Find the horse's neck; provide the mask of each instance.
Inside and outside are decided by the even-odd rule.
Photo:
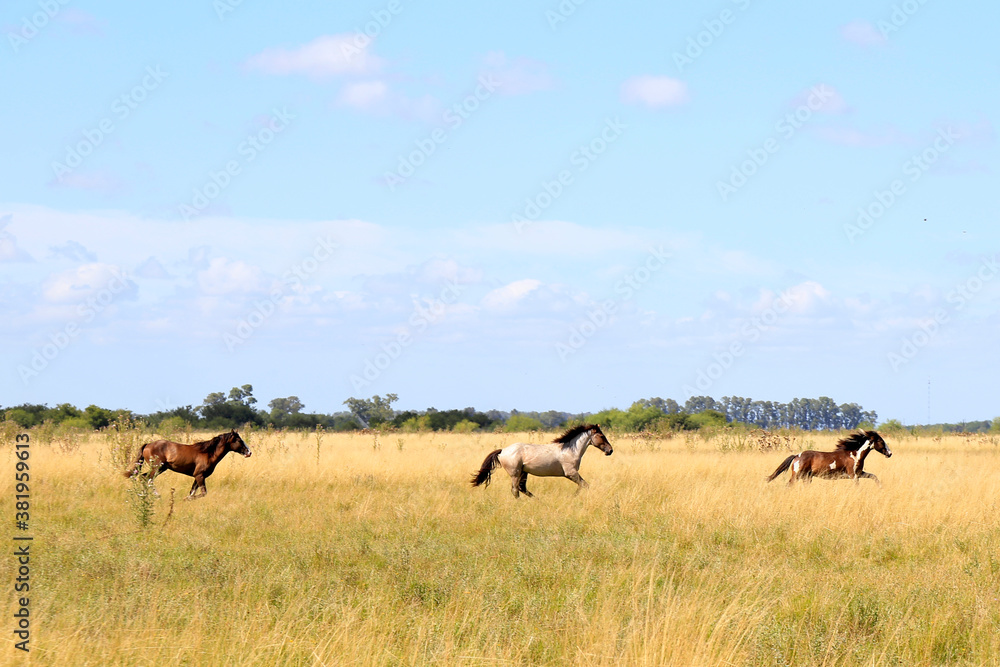
[[[226,445],[221,439],[217,441],[210,441],[210,445],[205,449],[213,460],[219,460],[227,454],[228,450]]]
[[[870,442],[866,441],[865,445],[864,445],[857,451],[858,455],[858,466],[862,465],[864,461],[867,456],[872,450]]]
[[[589,433],[584,433],[576,438],[571,449],[577,457],[582,458],[583,455],[586,449],[591,443],[591,439]]]

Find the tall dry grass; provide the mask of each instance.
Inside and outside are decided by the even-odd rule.
[[[167,472],[158,478],[151,528],[140,530],[128,503],[130,490],[106,437],[95,435],[73,447],[33,444],[33,665],[421,665],[425,664],[736,665],[882,665],[997,664],[1000,653],[1000,527],[996,512],[1000,489],[997,444],[985,439],[887,439],[895,454],[890,460],[873,453],[867,466],[884,484],[819,481],[794,488],[764,481],[786,455],[784,449],[765,452],[724,439],[693,436],[653,440],[610,435],[616,454],[587,453],[581,471],[592,487],[578,496],[568,480],[528,478],[536,498],[514,501],[502,469],[489,488],[470,489],[467,479],[490,450],[530,436],[487,434],[305,434],[244,432],[253,458],[228,457],[208,480],[207,498],[176,504],[165,526],[171,488],[186,496],[192,479]],[[3,498],[12,499],[13,455],[8,443],[1,452],[11,474],[0,475]],[[831,449],[835,437],[813,434],[786,446]]]

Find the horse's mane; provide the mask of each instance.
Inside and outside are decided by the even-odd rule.
[[[231,433],[222,433],[208,440],[192,443],[190,446],[197,447],[202,451],[207,451],[215,447],[220,442],[224,440]]]
[[[564,432],[564,433],[552,442],[560,444],[565,448],[571,447],[574,439],[583,433],[592,429],[600,429],[596,424],[582,424],[573,427]]]
[[[836,446],[836,450],[841,451],[857,451],[863,446],[866,440],[870,440],[874,444],[879,435],[872,431],[867,431],[853,434],[840,440]]]

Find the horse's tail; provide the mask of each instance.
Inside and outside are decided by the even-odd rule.
[[[487,456],[478,472],[474,474],[470,484],[474,487],[482,485],[489,486],[492,471],[499,465],[499,456],[502,450],[498,449],[492,452]]]
[[[791,455],[783,461],[781,465],[775,470],[775,472],[768,477],[767,480],[769,482],[773,480],[788,469],[797,455]]]
[[[144,456],[145,444],[140,446],[136,460],[123,472],[124,477],[129,478],[138,473],[144,461]]]

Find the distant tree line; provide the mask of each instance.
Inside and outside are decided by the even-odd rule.
[[[872,425],[877,424],[877,412],[866,411],[856,403],[838,404],[830,398],[824,396],[817,399],[796,398],[787,403],[754,400],[749,398],[725,396],[720,402],[706,396],[696,396],[688,399],[683,409],[685,413],[693,414],[707,410],[714,410],[723,414],[728,422],[738,422],[754,425],[763,429],[798,428],[805,430],[826,430],[853,429],[864,423]]]
[[[797,398],[785,403],[730,396],[717,400],[708,396],[692,396],[682,405],[674,400],[656,397],[637,401],[625,410],[614,408],[595,413],[531,412],[489,410],[484,412],[472,408],[441,410],[434,409],[397,411],[392,407],[399,397],[393,393],[369,398],[350,398],[343,402],[348,410],[329,414],[304,412],[304,403],[296,396],[271,399],[266,410],[259,407],[250,383],[228,391],[210,393],[197,408],[189,405],[142,415],[126,410],[111,410],[92,405],[82,410],[66,402],[51,409],[45,405],[27,404],[0,409],[0,418],[12,421],[25,428],[51,423],[64,426],[95,430],[107,427],[121,417],[144,421],[151,429],[164,431],[188,428],[222,430],[247,425],[305,430],[323,429],[335,431],[347,431],[365,428],[410,431],[455,431],[459,432],[556,430],[587,421],[596,422],[619,432],[670,431],[718,428],[734,423],[770,430],[785,428],[808,430],[852,429],[877,424],[877,412],[865,410],[856,403],[839,404],[827,397],[812,399]],[[990,421],[934,425],[941,432],[1000,430],[1000,418]],[[904,428],[896,419],[885,423],[893,428]]]
[[[219,392],[210,393],[199,407],[188,405],[143,415],[127,410],[109,410],[93,405],[81,410],[67,403],[50,408],[45,405],[25,404],[0,410],[0,419],[12,420],[25,429],[48,422],[67,427],[87,428],[95,430],[107,427],[119,418],[126,417],[134,421],[144,421],[150,428],[178,430],[186,427],[210,430],[222,430],[251,424],[255,426],[312,430],[319,426],[329,430],[354,430],[360,427],[354,416],[348,412],[325,414],[312,414],[303,412],[304,406],[298,397],[276,398],[269,402],[267,411],[257,408],[252,385],[248,384],[234,388],[227,393]]]

